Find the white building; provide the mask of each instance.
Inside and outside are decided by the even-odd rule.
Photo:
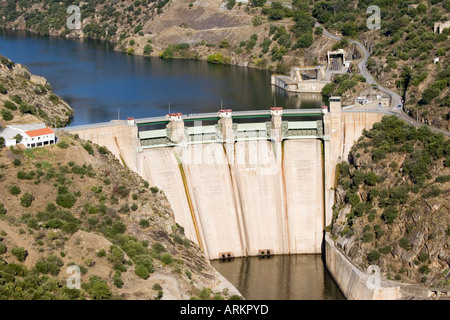
[[[20,143],[24,145],[28,148],[38,147],[53,144],[56,142],[55,132],[51,129],[47,127],[43,122],[39,124],[29,125],[10,125],[1,132],[0,131],[0,136],[5,139],[5,146],[14,146],[17,144],[17,140],[14,138],[18,135],[22,136]]]

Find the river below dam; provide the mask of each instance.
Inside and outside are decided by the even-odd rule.
[[[238,258],[227,261],[216,260],[212,261],[212,266],[217,270],[235,286],[246,299],[251,300],[343,300],[345,298],[329,272],[326,268],[320,255],[282,255],[266,258],[254,257]]]
[[[186,114],[218,111],[222,106],[236,110],[260,110],[267,109],[275,104],[285,108],[319,108],[329,102],[320,95],[315,94],[289,95],[278,89],[273,88],[270,83],[271,72],[232,66],[215,65],[202,61],[180,60],[166,60],[128,55],[114,51],[110,43],[88,40],[68,40],[59,38],[43,37],[26,32],[0,29],[0,54],[18,63],[26,65],[32,73],[46,78],[52,86],[55,93],[59,95],[73,107],[75,112],[71,125],[81,125],[108,121],[119,118],[133,117],[138,118],[166,115],[169,111]],[[275,256],[263,259],[256,257],[234,259],[228,262],[213,261],[212,265],[230,281],[243,295],[246,299],[289,300],[332,300],[344,298],[319,255],[294,255],[292,256]]]

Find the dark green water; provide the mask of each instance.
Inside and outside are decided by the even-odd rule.
[[[270,83],[271,72],[232,66],[216,65],[202,61],[182,60],[165,60],[157,58],[147,58],[115,52],[110,43],[88,40],[68,40],[60,38],[44,37],[25,32],[4,30],[0,29],[0,53],[18,63],[26,65],[33,74],[44,76],[52,84],[54,91],[76,110],[72,125],[88,124],[107,121],[119,118],[124,119],[129,116],[137,118],[166,115],[170,111],[186,114],[218,111],[222,106],[236,110],[260,110],[267,109],[274,105],[287,108],[319,108],[328,102],[322,100],[322,96],[314,94],[288,95],[283,91],[272,87]]]
[[[217,260],[212,261],[212,266],[233,284],[247,300],[341,300],[345,298],[325,266],[320,255],[285,255],[266,258],[253,257],[245,258],[238,258],[224,262]]]

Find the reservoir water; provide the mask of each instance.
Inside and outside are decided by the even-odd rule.
[[[319,95],[287,95],[282,91],[273,89],[270,83],[270,72],[231,66],[215,65],[201,61],[179,60],[166,60],[133,56],[115,52],[110,43],[86,40],[68,40],[56,38],[42,37],[26,32],[0,30],[0,54],[27,66],[33,74],[44,76],[51,84],[55,93],[59,95],[75,109],[75,115],[71,125],[87,124],[107,121],[118,118],[162,116],[170,112],[181,112],[185,114],[217,111],[222,106],[236,110],[256,110],[267,109],[275,104],[287,108],[318,108],[328,102]],[[344,298],[318,255],[299,255],[297,256],[276,256],[269,259],[249,258],[235,259],[229,262],[212,261],[213,266],[234,284],[246,299],[310,299],[319,300]]]
[[[128,55],[114,51],[111,43],[89,40],[69,40],[51,37],[43,37],[27,32],[0,29],[0,53],[18,63],[26,65],[33,74],[44,76],[53,85],[53,90],[74,108],[75,114],[71,125],[78,125],[109,121],[113,119],[131,117],[139,118],[166,115],[169,111],[186,113],[217,112],[221,106],[235,110],[258,110],[267,109],[274,105],[287,108],[319,108],[327,102],[318,94],[288,95],[282,90],[273,88],[270,83],[271,72],[224,65],[215,65],[203,61],[181,60],[167,60]]]

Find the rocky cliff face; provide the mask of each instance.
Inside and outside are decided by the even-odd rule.
[[[58,96],[54,94],[50,85],[45,78],[31,74],[29,70],[24,66],[13,62],[6,57],[0,56],[0,107],[2,110],[2,121],[3,126],[15,123],[46,122],[47,125],[54,127],[60,127],[68,124],[73,113],[73,109]],[[4,112],[12,114],[5,117]]]
[[[379,266],[384,277],[404,282],[446,287],[450,287],[450,197],[450,145],[449,140],[424,128],[416,130],[394,117],[385,117],[381,123],[375,124],[372,130],[364,132],[364,136],[352,147],[348,163],[344,162],[339,165],[339,176],[336,191],[336,200],[333,225],[328,229],[340,248],[344,250],[350,259],[364,271],[371,263]]]

